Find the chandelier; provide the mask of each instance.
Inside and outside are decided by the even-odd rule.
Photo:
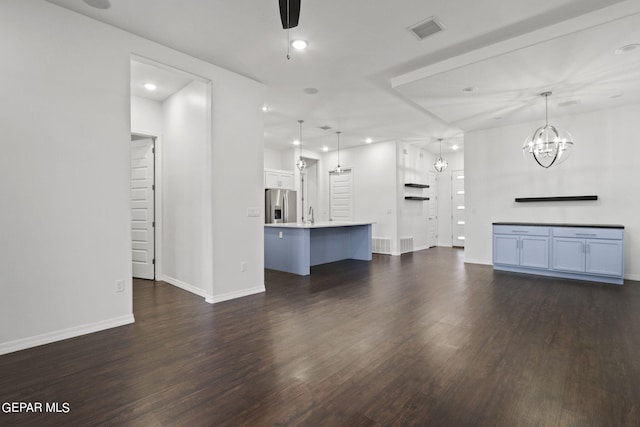
[[[553,93],[549,91],[539,94],[545,97],[545,125],[540,127],[534,132],[532,136],[526,139],[522,148],[524,157],[531,155],[538,165],[544,168],[559,164],[567,159],[574,144],[571,135],[567,132],[561,135],[556,127],[548,123],[548,97]]]
[[[438,140],[440,144],[439,156],[436,159],[433,164],[434,169],[438,172],[442,172],[446,169],[448,165],[448,161],[444,158],[442,156],[442,143],[443,139],[439,138]]]

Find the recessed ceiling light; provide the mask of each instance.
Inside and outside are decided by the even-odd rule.
[[[366,138],[365,142],[368,144],[372,143],[373,142],[372,138]]]
[[[633,43],[621,47],[615,50],[616,55],[617,54],[623,54],[628,53],[640,47],[640,43]]]
[[[262,110],[263,112],[267,112],[269,110],[269,106],[267,105],[263,105]]]
[[[154,91],[158,88],[157,87],[155,84],[151,83],[145,83],[144,86],[148,91]]]
[[[300,145],[300,141],[299,140],[295,140],[291,143],[296,146]]]
[[[304,40],[294,40],[291,42],[291,46],[297,50],[303,50],[307,48],[308,46],[308,42]]]
[[[323,152],[327,152],[328,151],[328,147],[327,146],[323,146],[322,149]]]
[[[468,93],[474,92],[478,90],[478,87],[474,86],[470,86],[463,88],[462,91]]]
[[[452,151],[453,150],[455,151],[459,149],[459,146],[457,145],[453,145],[452,147]]]
[[[110,0],[84,0],[85,3],[92,7],[105,10],[105,9],[109,9],[111,6]]]
[[[315,94],[316,94],[320,91],[316,88],[311,87],[303,89],[304,93],[312,95]]]

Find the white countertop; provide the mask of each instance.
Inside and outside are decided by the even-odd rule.
[[[370,225],[376,223],[372,221],[351,221],[347,222],[341,221],[342,222],[334,221],[320,221],[312,224],[310,223],[286,223],[268,224],[264,224],[265,227],[280,228],[298,228],[302,229],[339,227],[343,227],[365,225]]]

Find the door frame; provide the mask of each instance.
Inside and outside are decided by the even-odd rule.
[[[154,281],[160,280],[163,276],[162,271],[162,211],[160,208],[162,205],[161,169],[162,169],[161,155],[162,151],[162,138],[160,133],[147,130],[140,128],[132,128],[130,133],[133,135],[150,138],[154,140],[154,184],[155,188],[154,193],[154,219],[155,223],[154,232],[154,257],[155,261],[154,268]]]
[[[438,246],[439,232],[439,222],[438,207],[439,201],[438,197],[439,179],[439,175],[435,171],[429,170],[427,173],[427,182],[430,186],[429,191],[429,195],[430,199],[428,204],[427,213],[427,221],[431,220],[429,215],[432,209],[434,213],[435,229],[435,235],[433,236],[433,240],[430,240],[429,229],[427,231],[428,248],[436,247]],[[432,207],[435,203],[435,208]],[[433,243],[433,245],[429,244]]]

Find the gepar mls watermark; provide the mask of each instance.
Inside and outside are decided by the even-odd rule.
[[[2,413],[8,414],[15,413],[59,413],[66,414],[70,412],[71,408],[69,402],[29,402],[20,401],[16,402],[2,402],[1,409]]]

